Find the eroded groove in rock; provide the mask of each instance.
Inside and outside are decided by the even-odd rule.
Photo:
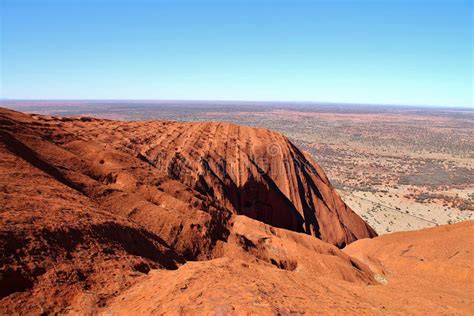
[[[161,144],[160,153],[160,162],[162,166],[167,166],[170,176],[189,186],[197,189],[237,213],[246,215],[271,225],[292,230],[305,232],[341,247],[361,238],[372,237],[377,234],[345,204],[331,185],[321,168],[304,153],[299,150],[287,139],[279,134],[263,129],[244,127],[223,123],[171,123],[182,126],[190,132],[174,132],[180,129],[176,128],[165,134],[160,134],[158,126],[156,136],[146,139],[151,143]],[[137,152],[142,152],[143,142],[138,140],[133,147]],[[135,123],[135,134],[139,135],[144,128],[139,123]],[[205,142],[205,146],[196,148],[195,144]],[[164,136],[176,141],[163,141]],[[147,159],[154,159],[152,151]]]

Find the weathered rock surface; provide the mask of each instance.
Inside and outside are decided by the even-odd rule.
[[[220,206],[233,213],[242,214],[274,226],[307,233],[341,247],[360,238],[372,237],[377,235],[362,219],[346,206],[332,186],[321,168],[306,154],[300,151],[283,135],[267,130],[220,123],[183,123],[154,121],[140,122],[122,122],[82,118],[53,118],[34,115],[30,116],[2,109],[3,121],[2,134],[12,153],[18,155],[17,148],[23,147],[42,157],[39,161],[55,169],[55,179],[84,192],[88,196],[104,197],[110,195],[106,202],[110,202],[112,207],[122,206],[120,212],[129,212],[133,207],[125,202],[129,199],[117,195],[134,193],[133,200],[144,200],[156,206],[163,202],[153,203],[152,199],[161,200],[157,191],[168,192],[179,188]],[[183,201],[182,193],[175,190],[173,195]],[[138,209],[132,216],[142,215]],[[107,190],[106,195],[96,190]],[[115,200],[120,200],[118,205],[113,205]]]
[[[132,130],[127,133],[131,143],[129,147],[140,157],[155,167],[167,172],[170,177],[179,181],[207,196],[235,213],[245,215],[273,226],[313,235],[323,240],[341,247],[358,239],[377,236],[375,232],[345,204],[331,185],[324,172],[308,155],[300,151],[283,135],[264,129],[253,128],[221,123],[164,123],[150,122],[145,124],[141,123],[128,123]]]
[[[464,283],[472,281],[470,249],[472,245],[472,222],[439,230],[440,236],[449,235],[450,246],[441,252],[435,251],[444,239],[429,231],[433,253],[422,252],[425,232],[353,242],[358,239],[375,236],[375,232],[344,204],[319,166],[283,136],[266,130],[219,123],[123,122],[86,118],[63,118],[24,114],[0,108],[0,314],[39,314],[59,313],[90,314],[105,312],[128,314],[184,313],[198,314],[252,313],[256,314],[323,313],[351,312],[371,314],[386,311],[397,313],[428,313],[434,309],[414,301],[417,291],[425,291],[424,298],[435,301],[440,311],[448,313],[467,313],[472,306],[472,287]],[[457,286],[466,289],[464,293],[439,283],[443,291],[442,299],[435,299],[439,293],[432,286],[438,273],[454,278]],[[407,276],[403,270],[412,264],[397,258],[405,253],[405,246],[414,258],[424,257],[413,264],[420,273]],[[428,278],[412,289],[403,282],[418,282],[417,275]],[[404,303],[385,303],[398,291],[397,298]],[[417,246],[405,245],[412,237]],[[437,262],[443,262],[442,270],[435,269]],[[337,249],[351,243],[344,251]]]
[[[239,315],[243,314],[258,315],[296,314],[297,315],[469,315],[474,311],[473,237],[474,221],[422,230],[415,232],[398,233],[375,238],[356,241],[342,251],[355,257],[345,257],[334,247],[303,235],[266,226],[261,223],[251,223],[251,219],[239,217],[236,221],[234,234],[248,237],[257,248],[264,247],[261,253],[269,253],[279,264],[272,266],[236,254],[198,263],[190,262],[174,271],[154,270],[139,282],[108,302],[107,306],[100,310],[118,315],[127,315],[134,311],[143,314],[176,314]],[[377,282],[371,282],[367,277],[367,265],[374,269],[373,275]],[[357,273],[347,268],[348,259],[359,268]]]
[[[66,311],[69,305],[84,308],[99,306],[104,299],[119,292],[134,282],[136,273],[148,273],[150,269],[175,269],[188,260],[211,259],[225,255],[235,214],[244,214],[273,225],[310,234],[340,246],[361,238],[374,236],[373,231],[342,202],[318,166],[312,164],[284,136],[268,131],[217,123],[121,122],[86,118],[65,118],[28,115],[0,108],[0,171],[2,175],[0,190],[1,209],[0,248],[0,297],[13,304],[2,304],[7,311],[46,312]],[[259,260],[272,263],[270,256],[257,251]],[[371,279],[371,273],[367,270],[363,280]],[[347,269],[359,273],[346,261]],[[286,265],[285,261],[275,261],[277,265]],[[37,302],[39,296],[45,302]]]

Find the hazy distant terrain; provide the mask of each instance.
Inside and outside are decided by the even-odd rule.
[[[327,173],[334,186],[338,188],[344,200],[381,234],[392,231],[409,230],[472,219],[474,214],[474,110],[468,109],[355,105],[253,102],[155,101],[4,101],[1,105],[14,109],[48,115],[73,116],[82,115],[127,120],[225,121],[245,125],[263,127],[282,132],[301,148],[310,152]]]

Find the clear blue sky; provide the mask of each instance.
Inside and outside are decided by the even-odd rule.
[[[111,1],[107,0],[87,1],[43,1],[1,0],[1,98],[81,99],[167,99],[319,101],[460,106],[473,106],[473,1],[448,0],[418,1],[257,1]]]

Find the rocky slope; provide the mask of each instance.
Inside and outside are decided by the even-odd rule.
[[[0,190],[1,209],[0,248],[1,297],[15,302],[14,307],[34,311],[38,302],[29,295],[42,297],[45,305],[60,310],[77,299],[77,292],[94,291],[94,298],[80,299],[97,303],[133,283],[135,273],[145,273],[152,269],[175,269],[185,261],[209,259],[223,256],[231,235],[234,215],[243,214],[273,225],[313,235],[338,246],[343,246],[359,238],[375,236],[373,230],[345,205],[331,186],[322,170],[281,135],[268,131],[217,123],[121,122],[86,118],[59,118],[24,114],[0,108],[0,171],[2,175]],[[287,264],[257,251],[260,259],[278,266]],[[364,279],[370,279],[368,271]]]
[[[403,284],[406,266],[397,264],[399,248],[406,245],[384,238],[356,242],[342,251],[338,249],[361,238],[375,237],[374,231],[344,204],[318,165],[292,145],[284,136],[265,130],[218,123],[122,122],[86,118],[65,118],[28,115],[0,108],[0,314],[97,313],[198,313],[219,314],[248,312],[258,314],[357,312],[373,313],[391,307],[390,311],[404,313],[409,309],[381,303],[398,287],[413,295]],[[442,269],[453,276],[462,271],[456,280],[458,287],[470,280],[469,242],[463,241],[442,253],[434,251],[429,260],[446,262]],[[464,312],[472,306],[472,287],[467,286],[465,296],[457,290],[435,302],[448,306],[446,312]],[[468,223],[459,230],[447,230],[454,240],[459,236],[469,239],[465,232],[473,227]],[[419,290],[428,290],[427,300],[437,295],[426,281]],[[422,276],[432,279],[439,270],[432,269]],[[426,312],[430,308],[412,305],[417,311]],[[423,272],[423,261],[413,263]],[[412,237],[400,237],[404,243]],[[416,281],[416,272],[409,281]]]
[[[251,220],[246,218],[237,218],[236,230],[245,236],[265,238],[266,249],[285,250],[285,255],[293,259],[295,269],[280,269],[255,262],[235,255],[198,263],[187,263],[178,270],[171,271],[155,270],[139,282],[108,302],[100,311],[109,312],[115,315],[127,315],[131,313],[152,314],[168,313],[173,314],[239,315],[243,314],[258,315],[456,315],[470,315],[474,310],[473,236],[474,222],[468,222],[411,232],[398,233],[357,241],[344,249],[344,253],[352,256],[353,263],[361,268],[360,273],[355,274],[348,269],[347,261],[338,252],[331,256],[331,250],[315,239],[307,239],[303,235],[277,229],[266,228],[261,224],[252,225]],[[364,278],[366,267],[364,263],[368,264],[377,282],[371,282]]]
[[[313,235],[323,240],[341,247],[357,239],[376,236],[374,231],[348,207],[343,202],[331,185],[323,171],[308,155],[300,151],[283,135],[266,130],[219,123],[183,123],[154,121],[144,122],[121,122],[84,118],[55,118],[40,116],[29,116],[2,109],[0,113],[3,117],[2,134],[8,151],[21,157],[29,154],[18,152],[22,147],[36,154],[38,162],[56,170],[52,177],[89,197],[100,198],[100,203],[109,207],[120,213],[135,211],[131,216],[143,216],[146,208],[127,203],[123,195],[133,195],[132,200],[147,201],[153,205],[162,204],[158,191],[172,194],[188,204],[188,200],[182,198],[181,189],[221,207],[232,213],[243,214],[271,225]],[[192,205],[198,209],[203,207]],[[118,205],[113,204],[119,199]]]
[[[321,304],[332,302],[331,294],[323,294],[327,286],[336,289],[330,284],[348,284],[361,287],[373,286],[377,283],[366,266],[344,254],[336,248],[315,238],[270,226],[243,216],[237,216],[234,221],[230,241],[226,246],[223,257],[207,261],[187,263],[176,271],[157,270],[144,277],[141,281],[108,302],[107,306],[98,311],[121,315],[126,315],[132,312],[143,314],[159,314],[163,313],[211,315],[244,314],[259,315],[312,314],[323,311]]]

